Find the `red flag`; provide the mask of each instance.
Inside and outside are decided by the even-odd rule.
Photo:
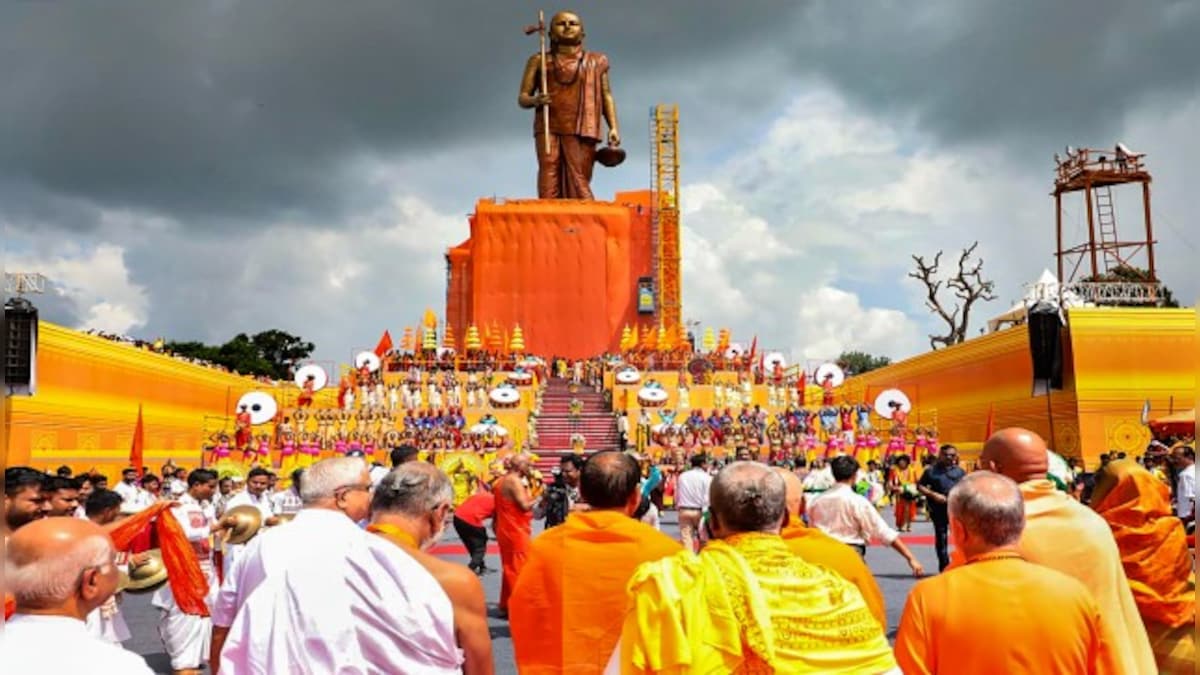
[[[137,471],[137,475],[139,479],[143,476],[144,454],[144,432],[142,411],[142,407],[139,403],[139,410],[130,453],[130,465]]]
[[[755,336],[752,341],[751,347],[749,353],[749,361],[752,362],[757,352],[757,336]]]
[[[985,441],[993,435],[994,431],[994,404],[990,403],[989,408],[984,439]]]
[[[381,358],[388,352],[393,349],[393,342],[389,331],[385,330],[379,342],[375,348],[374,353]]]

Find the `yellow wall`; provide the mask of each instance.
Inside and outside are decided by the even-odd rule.
[[[1143,453],[1151,437],[1140,418],[1144,402],[1150,400],[1151,418],[1191,408],[1194,404],[1198,369],[1196,313],[1194,309],[1167,309],[1157,310],[1114,308],[1073,309],[1069,314],[1072,353],[1079,413],[1077,435],[1087,455],[1091,457],[1110,450],[1121,450],[1132,456]]]
[[[127,464],[139,403],[143,405],[145,436],[145,463],[156,471],[168,458],[187,467],[199,466],[201,445],[213,430],[233,427],[227,416],[243,393],[260,388],[252,379],[226,373],[74,331],[40,321],[37,360],[38,387],[35,396],[10,398],[10,416],[7,422],[7,466],[26,464],[47,469],[66,463],[77,470],[96,468],[113,477]]]
[[[962,344],[931,352],[849,379],[844,387],[850,397],[872,398],[885,388],[895,387],[904,391],[914,403],[911,425],[937,425],[940,441],[956,443],[970,458],[983,442],[990,407],[994,408],[995,429],[1017,425],[1041,433],[1060,454],[1082,457],[1091,468],[1100,454],[1114,448],[1139,455],[1151,437],[1139,420],[1143,400],[1149,399],[1154,411],[1167,411],[1172,395],[1177,410],[1188,406],[1196,386],[1195,310],[1081,308],[1070,310],[1064,348],[1064,388],[1048,397],[1032,397],[1032,364],[1025,325],[972,339]]]

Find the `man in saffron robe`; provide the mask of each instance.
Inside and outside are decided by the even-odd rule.
[[[510,625],[518,670],[525,675],[586,672],[599,673],[604,668],[620,636],[626,605],[625,588],[639,564],[670,556],[682,550],[680,543],[632,517],[640,502],[638,462],[628,454],[609,451],[595,454],[585,462],[580,475],[580,490],[589,510],[572,512],[563,524],[546,531],[531,544],[529,556],[510,599]]]
[[[489,675],[494,672],[491,641],[488,629],[486,603],[483,587],[475,573],[463,565],[439,559],[425,551],[440,540],[448,527],[453,509],[453,489],[450,479],[438,468],[424,462],[407,462],[393,469],[376,487],[371,503],[372,521],[367,529],[399,546],[430,573],[446,593],[453,607],[455,637],[464,655],[463,674],[468,675]]]
[[[963,552],[967,561],[936,577],[919,582],[909,594],[896,639],[895,655],[905,675],[980,673],[1003,673],[1007,675],[1031,675],[1049,673],[1064,675],[1133,672],[1120,670],[1102,624],[1104,619],[1094,598],[1079,581],[1055,570],[1026,561],[1018,548],[1025,522],[1025,508],[1018,485],[1006,477],[982,470],[965,478],[949,493],[950,522],[956,549]]]
[[[1024,500],[1026,523],[1018,548],[1024,559],[1060,571],[1081,581],[1097,600],[1111,642],[1120,660],[1119,673],[1156,673],[1153,653],[1134,600],[1112,532],[1103,518],[1058,489],[1046,477],[1049,470],[1046,441],[1032,431],[1019,428],[998,430],[985,444],[980,459],[981,468],[1004,475],[1018,483]],[[964,553],[956,550],[951,557],[954,565],[965,563]]]
[[[1090,504],[1112,529],[1133,596],[1149,637],[1159,671],[1163,673],[1193,673],[1196,659],[1195,634],[1195,574],[1183,524],[1172,512],[1169,488],[1135,461],[1124,459],[1108,463],[1098,473]]]
[[[806,562],[824,566],[839,574],[858,588],[872,614],[886,630],[887,624],[885,602],[882,592],[869,567],[853,548],[829,536],[817,528],[806,527],[801,518],[804,508],[803,482],[793,473],[783,468],[775,469],[784,480],[786,488],[786,501],[788,516],[780,534],[791,551]]]
[[[712,483],[710,507],[715,538],[697,555],[687,551],[639,567],[628,586],[632,602],[616,652],[605,673],[698,673],[878,674],[898,672],[882,627],[872,615],[857,588],[831,570],[805,562],[791,552],[778,533],[787,516],[785,481],[769,467],[753,462],[736,462],[724,468]]]
[[[521,570],[527,559],[531,538],[532,511],[539,501],[531,495],[524,482],[531,476],[531,461],[527,455],[521,454],[512,459],[508,473],[498,480],[495,487],[495,513],[493,522],[502,565],[501,591],[498,607],[502,616],[507,616],[509,599]]]

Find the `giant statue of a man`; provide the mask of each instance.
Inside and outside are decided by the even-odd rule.
[[[563,11],[553,16],[549,26],[549,47],[546,53],[546,86],[543,91],[541,79],[541,53],[534,54],[526,62],[517,103],[523,108],[537,108],[534,123],[535,144],[538,161],[538,196],[543,199],[594,199],[590,184],[602,135],[601,116],[608,125],[607,141],[611,147],[601,150],[600,162],[610,165],[618,164],[624,153],[614,150],[621,144],[615,102],[609,85],[609,62],[606,54],[585,51],[583,24],[576,14]],[[545,116],[548,108],[549,143],[545,139]]]

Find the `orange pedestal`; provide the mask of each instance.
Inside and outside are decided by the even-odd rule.
[[[470,222],[471,238],[446,253],[449,271],[446,318],[454,327],[472,326],[508,329],[520,324],[528,352],[549,356],[584,357],[617,350],[623,326],[638,324],[637,279],[652,275],[649,192],[619,193],[615,202],[560,200],[479,201]],[[653,315],[642,315],[646,325],[654,325]]]

